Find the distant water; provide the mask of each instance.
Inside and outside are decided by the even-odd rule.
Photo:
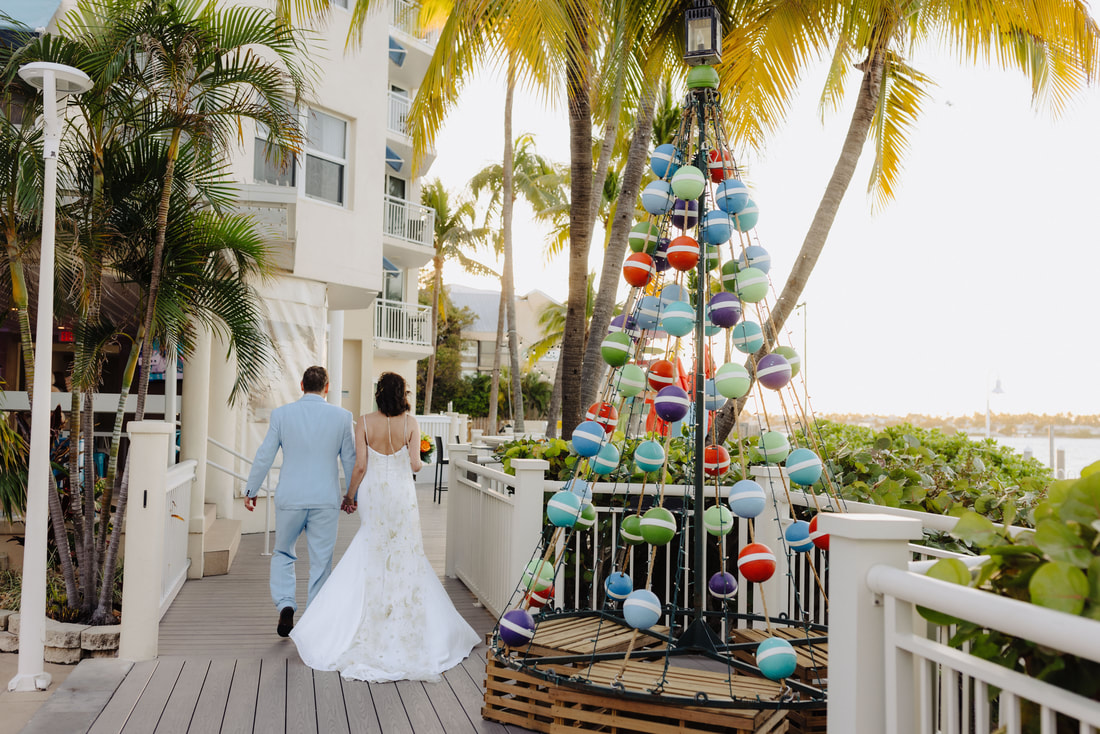
[[[1082,469],[1086,466],[1100,460],[1100,438],[1071,438],[1054,436],[1054,451],[1063,450],[1065,453],[1065,477],[1070,478],[1079,477]],[[994,437],[998,443],[1024,453],[1026,449],[1030,449],[1033,457],[1043,464],[1050,467],[1050,454],[1048,436],[1042,435],[1026,437]]]

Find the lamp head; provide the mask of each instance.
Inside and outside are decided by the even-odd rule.
[[[31,62],[20,67],[18,72],[20,77],[27,83],[40,90],[44,89],[46,72],[52,71],[54,76],[55,91],[62,95],[78,94],[88,91],[92,86],[92,81],[84,72],[74,67],[62,64],[50,62]]]
[[[1003,394],[1006,392],[1003,388],[999,376],[996,380],[995,385],[991,392],[994,394]]]
[[[718,11],[709,0],[695,0],[693,7],[687,9],[685,13],[685,50],[684,59],[686,63],[693,66],[705,64],[712,65],[721,62],[722,46],[722,29]]]

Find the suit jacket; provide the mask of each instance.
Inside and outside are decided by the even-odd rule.
[[[257,453],[247,480],[245,492],[248,497],[255,497],[280,448],[283,453],[283,461],[275,496],[275,506],[279,509],[339,508],[343,492],[339,482],[337,459],[342,463],[346,481],[350,481],[356,457],[352,414],[347,410],[329,403],[319,394],[306,394],[297,401],[277,408],[271,414],[269,429]]]

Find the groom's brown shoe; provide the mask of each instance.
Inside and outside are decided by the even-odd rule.
[[[288,637],[294,625],[294,609],[288,606],[281,609],[277,629],[277,634],[281,637]]]

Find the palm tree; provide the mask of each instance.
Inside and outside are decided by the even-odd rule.
[[[511,228],[512,208],[516,199],[521,195],[537,213],[546,211],[558,204],[557,197],[560,191],[561,173],[556,165],[534,151],[534,138],[527,133],[516,138],[513,157],[502,164],[493,164],[483,169],[472,178],[470,184],[473,195],[478,198],[486,191],[489,195],[487,218],[499,210],[501,214],[501,238],[504,260],[501,297],[506,317],[511,373],[513,404],[515,409],[516,431],[521,434],[524,430],[518,336],[516,325],[513,256],[511,244]]]
[[[840,5],[835,27],[838,31],[832,62],[823,94],[823,104],[838,106],[850,67],[862,72],[855,105],[839,158],[787,280],[764,325],[765,350],[777,335],[797,303],[822,250],[868,137],[874,142],[875,158],[868,189],[880,207],[892,200],[911,133],[915,128],[931,79],[914,68],[903,55],[906,49],[946,42],[962,60],[976,63],[995,58],[1003,68],[1016,68],[1031,79],[1034,101],[1049,103],[1055,113],[1061,110],[1067,99],[1100,73],[1100,56],[1096,51],[1100,33],[1085,4],[1072,0],[1033,3],[1022,0],[971,2],[916,2],[905,5],[850,3]],[[735,424],[742,401],[731,401],[719,411],[715,423],[716,440],[723,440]],[[736,127],[750,136],[769,128],[774,121],[763,116]],[[725,79],[722,86],[728,93],[736,87],[733,79]]]
[[[444,307],[442,276],[443,266],[448,259],[458,262],[466,272],[483,275],[496,275],[491,269],[466,255],[466,249],[475,249],[485,242],[487,229],[474,227],[475,213],[473,203],[463,197],[452,203],[450,195],[438,178],[422,186],[421,203],[434,211],[434,246],[432,284],[432,352],[429,357],[423,402],[425,412],[430,412],[438,343],[438,323]]]

